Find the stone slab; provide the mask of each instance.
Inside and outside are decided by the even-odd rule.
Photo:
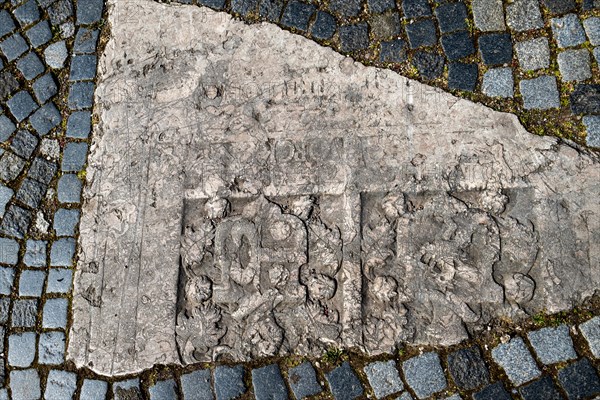
[[[98,86],[94,101],[99,120],[93,131],[84,192],[80,198],[81,182],[76,174],[63,174],[58,184],[59,202],[83,202],[73,300],[73,324],[68,342],[68,359],[107,375],[129,374],[159,364],[187,364],[227,357],[238,361],[295,353],[320,357],[329,347],[360,347],[372,355],[391,351],[399,343],[450,345],[468,338],[468,329],[482,328],[492,318],[542,310],[560,311],[582,302],[599,286],[598,158],[557,140],[527,133],[514,116],[500,113],[380,69],[366,67],[306,39],[268,24],[249,25],[201,7],[126,0],[108,2],[111,37],[99,62]],[[62,250],[52,246],[51,263],[57,266],[71,263],[71,243]],[[134,12],[138,19],[117,20]]]

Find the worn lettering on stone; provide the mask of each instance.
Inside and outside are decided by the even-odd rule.
[[[95,130],[87,176],[68,356],[77,364],[105,374],[124,374],[168,363],[187,364],[220,359],[245,360],[296,353],[317,356],[330,347],[354,347],[371,354],[393,351],[400,343],[449,345],[458,343],[494,319],[568,309],[592,295],[600,283],[599,161],[596,156],[553,138],[538,137],[525,131],[516,118],[441,92],[388,71],[363,66],[303,38],[266,24],[248,25],[205,8],[167,5],[145,0],[111,2],[112,36],[101,60],[96,105],[100,121]],[[118,20],[134,12],[139,18]]]

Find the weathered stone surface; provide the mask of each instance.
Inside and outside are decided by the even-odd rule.
[[[391,351],[397,342],[449,344],[464,340],[471,329],[485,326],[491,317],[515,317],[544,309],[552,312],[566,309],[588,298],[599,285],[598,159],[554,139],[528,134],[514,116],[498,113],[383,70],[361,66],[331,50],[267,24],[248,25],[204,8],[160,4],[148,1],[114,1],[108,9],[113,34],[99,63],[99,84],[95,101],[99,118],[88,163],[81,224],[68,358],[104,374],[122,374],[148,368],[156,363],[186,363],[229,357],[239,361],[293,352],[319,356],[330,346],[357,346],[372,354]],[[70,201],[63,178],[78,176],[64,174],[58,184],[59,202]],[[113,24],[115,15],[134,12],[139,18]]]

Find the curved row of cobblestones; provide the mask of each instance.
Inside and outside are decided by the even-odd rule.
[[[102,28],[103,0],[0,0],[0,325],[2,356],[0,367],[0,399],[121,399],[144,398],[232,399],[236,397],[266,399],[315,397],[343,399],[370,397],[408,399],[412,398],[537,399],[591,399],[600,394],[600,317],[595,317],[582,324],[543,328],[502,340],[491,348],[471,343],[456,349],[427,350],[419,354],[389,355],[370,362],[332,350],[321,360],[286,359],[242,365],[216,365],[191,368],[160,367],[129,378],[98,377],[85,370],[75,370],[65,359],[67,334],[71,322],[70,307],[80,211],[80,199],[91,132],[94,82]],[[413,24],[401,24],[394,2],[370,0],[365,5],[358,1],[332,1],[317,5],[295,1],[255,0],[237,1],[203,0],[207,5],[251,17],[255,11],[263,18],[325,41],[335,36],[343,52],[368,50],[357,15],[366,15],[374,21],[366,24],[370,36],[399,38],[379,41],[381,62],[404,62],[408,56],[423,77],[441,56],[436,50],[438,30],[442,31],[441,45],[450,63],[448,84],[464,85],[461,90],[484,86],[486,75],[506,67],[486,69],[483,82],[466,88],[470,72],[480,73],[482,67],[474,60],[453,63],[453,42],[472,30],[455,17],[474,13],[476,27],[489,26],[491,31],[501,31],[499,22],[460,3],[448,3],[432,10],[431,4],[417,1],[402,4],[403,15],[415,13]],[[537,52],[545,53],[544,38],[530,40],[539,51],[526,50],[517,42],[516,51],[520,64],[540,62]],[[591,43],[590,13],[584,18],[572,13],[573,9],[557,0],[544,4],[571,19],[582,20]],[[482,57],[502,57],[502,50],[481,51],[487,36],[492,47],[503,43],[499,32],[479,37],[477,44]],[[417,45],[419,36],[418,22],[435,24],[436,42],[431,45]],[[585,78],[578,88],[592,86],[591,99],[581,100],[581,107],[595,111],[594,86],[598,76]],[[595,116],[589,120],[588,145],[593,137]],[[572,51],[587,49],[587,39]],[[576,7],[599,7],[588,1]],[[488,85],[500,85],[502,80],[492,79]],[[567,60],[563,65],[569,67],[577,64]],[[519,22],[507,22],[512,30]],[[350,22],[347,29],[338,21]],[[385,33],[373,33],[373,26]],[[588,63],[595,72],[598,65]]]

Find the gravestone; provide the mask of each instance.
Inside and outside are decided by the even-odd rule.
[[[76,364],[104,374],[125,374],[167,363],[185,364],[224,359],[239,361],[295,353],[318,357],[330,346],[355,347],[370,354],[393,351],[397,343],[454,345],[497,317],[521,317],[533,312],[565,310],[589,297],[599,285],[599,157],[557,139],[532,135],[510,114],[499,113],[387,71],[361,65],[311,41],[268,24],[248,25],[205,8],[126,0],[110,2],[111,37],[101,58],[95,102],[100,121],[95,128],[86,178],[68,355]]]

